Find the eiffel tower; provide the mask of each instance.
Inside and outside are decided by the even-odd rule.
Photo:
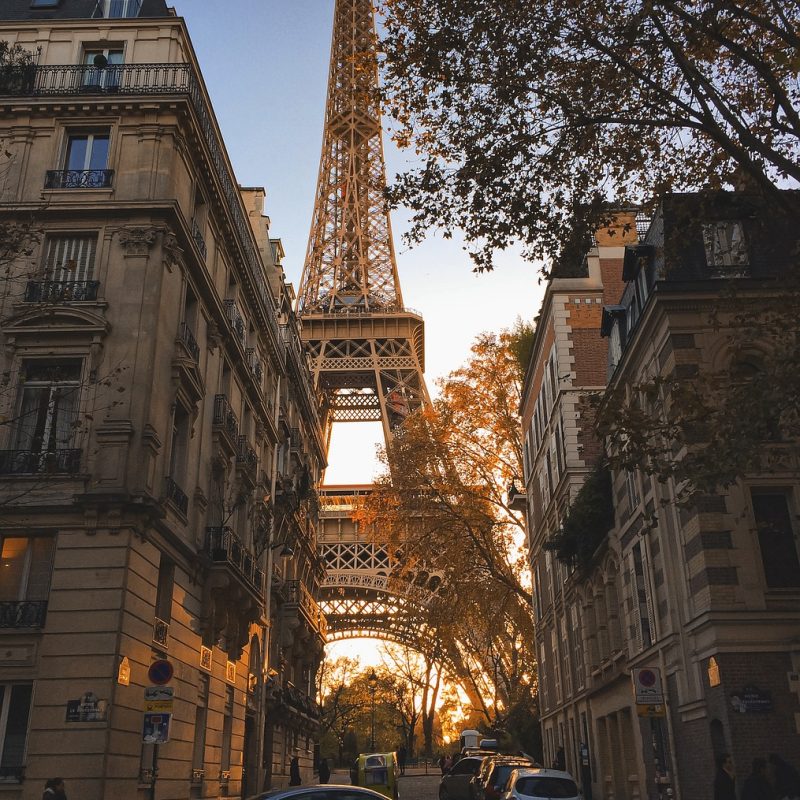
[[[372,0],[336,0],[323,142],[314,211],[304,268],[298,291],[298,313],[302,320],[302,335],[309,347],[315,384],[327,398],[326,433],[328,444],[333,423],[381,421],[387,445],[408,415],[429,402],[424,379],[424,323],[420,315],[403,307],[389,215],[383,194],[386,183],[380,108],[378,98],[377,40]]]

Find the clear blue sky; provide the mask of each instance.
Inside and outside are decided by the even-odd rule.
[[[311,219],[321,147],[334,0],[228,0],[224,4],[204,0],[172,0],[176,10],[186,21],[239,184],[264,186],[267,192],[266,212],[272,220],[271,235],[282,239],[287,255],[285,265],[290,281],[299,284]],[[465,362],[473,339],[482,331],[495,331],[512,326],[517,316],[529,319],[537,313],[542,293],[535,267],[522,261],[515,253],[504,254],[495,273],[476,276],[459,243],[433,236],[410,251],[400,239],[408,224],[401,211],[392,215],[401,285],[405,304],[422,312],[426,325],[426,377],[430,392],[435,392],[434,382]],[[370,482],[374,471],[374,446],[381,436],[379,426],[350,424],[335,427],[326,483]],[[401,153],[385,141],[389,178],[412,162],[413,155]]]

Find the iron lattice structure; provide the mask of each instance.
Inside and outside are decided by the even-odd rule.
[[[327,396],[327,436],[334,422],[381,421],[387,442],[409,414],[429,402],[424,379],[424,324],[420,315],[404,307],[398,275],[389,214],[382,194],[386,184],[380,109],[378,99],[377,38],[371,0],[336,0],[325,124],[316,199],[306,259],[298,293],[298,312],[302,320],[302,334],[309,347],[316,386]]]

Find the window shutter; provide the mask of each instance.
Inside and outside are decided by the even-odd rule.
[[[59,282],[81,282],[93,279],[97,244],[97,238],[96,234],[84,235],[53,236],[48,239],[48,246],[45,269],[47,279]]]

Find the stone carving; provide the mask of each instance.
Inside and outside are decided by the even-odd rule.
[[[164,232],[162,239],[162,249],[164,266],[171,272],[175,265],[179,265],[182,259],[183,249],[179,246],[177,238],[172,231],[168,230]]]
[[[156,227],[141,227],[132,226],[119,229],[119,240],[125,251],[125,257],[147,257],[150,247],[154,244],[157,235],[161,230]]]

